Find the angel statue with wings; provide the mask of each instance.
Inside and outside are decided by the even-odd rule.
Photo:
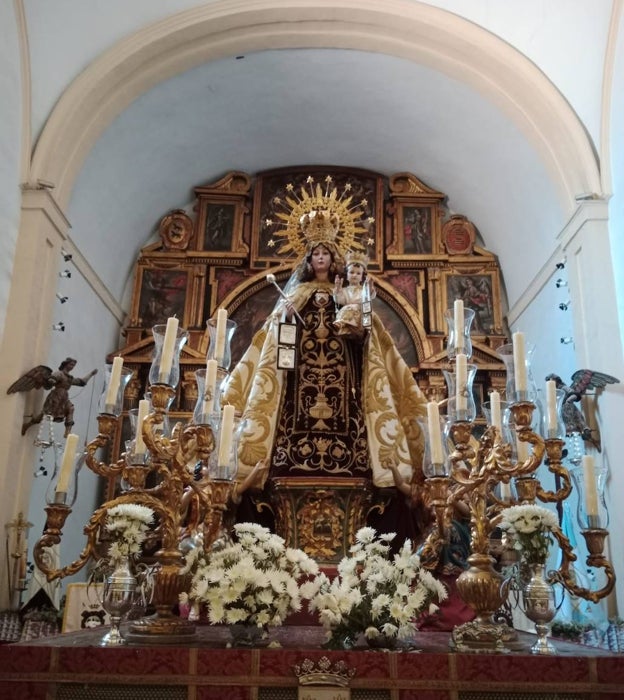
[[[40,423],[45,414],[51,416],[54,422],[64,422],[65,428],[64,437],[69,434],[74,423],[74,406],[69,397],[69,391],[72,386],[84,387],[91,378],[97,373],[97,368],[93,370],[83,378],[74,377],[71,373],[78,362],[73,358],[67,357],[59,366],[58,370],[54,371],[45,365],[39,365],[30,370],[10,386],[7,392],[9,394],[43,388],[50,391],[45,400],[41,412],[28,417],[22,427],[22,436],[32,426]]]

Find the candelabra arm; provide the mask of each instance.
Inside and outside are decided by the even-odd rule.
[[[165,414],[159,411],[155,411],[145,417],[142,428],[144,441],[149,451],[153,457],[158,458],[164,461],[168,461],[174,457],[178,449],[178,436],[182,427],[182,423],[176,423],[173,429],[171,438],[167,438],[155,430],[155,426],[161,425]]]
[[[608,530],[597,528],[582,531],[589,552],[586,562],[588,566],[603,569],[607,580],[604,586],[597,590],[592,590],[577,585],[574,577],[570,570],[570,566],[577,558],[572,549],[570,542],[560,530],[552,531],[562,551],[562,562],[559,569],[549,572],[549,581],[560,583],[572,594],[595,603],[609,595],[615,586],[615,573],[612,565],[603,554],[604,540],[608,534]]]
[[[224,518],[233,489],[233,482],[222,480],[215,480],[211,482],[210,497],[210,501],[205,513],[203,528],[204,546],[206,550],[212,547],[215,541],[222,535],[224,528]]]
[[[525,442],[532,445],[532,451],[524,462],[517,464],[514,470],[514,476],[518,477],[533,474],[542,462],[545,452],[545,442],[543,438],[529,428],[522,428],[518,430],[518,438],[520,442]]]
[[[504,441],[498,432],[497,436],[492,447],[491,452],[488,458],[492,465],[492,472],[497,476],[497,480],[500,481],[500,477],[504,475],[512,478],[515,474],[516,466],[512,459],[512,449],[510,444]]]
[[[537,497],[543,502],[562,502],[571,494],[572,486],[569,471],[565,468],[561,462],[563,448],[565,444],[563,440],[557,439],[546,439],[545,443],[545,447],[548,463],[548,470],[560,479],[560,487],[555,491],[545,491],[540,485],[537,490]]]
[[[187,426],[180,434],[178,440],[178,451],[176,457],[176,462],[180,464],[185,465],[192,461],[200,461],[206,465],[215,447],[215,441],[213,432],[210,426],[205,424]]]
[[[117,419],[114,415],[108,414],[100,414],[97,418],[98,422],[99,434],[91,441],[87,445],[85,451],[85,462],[90,470],[96,474],[103,477],[109,478],[121,473],[125,465],[125,461],[122,457],[116,463],[110,464],[97,460],[95,455],[98,449],[106,446],[110,441],[113,435],[117,425]]]
[[[82,569],[89,560],[98,558],[98,534],[109,509],[121,503],[137,503],[150,507],[161,516],[161,527],[171,529],[173,525],[171,514],[166,511],[159,500],[145,494],[127,493],[107,502],[98,508],[83,529],[88,540],[78,558],[63,568],[57,569],[51,568],[45,550],[61,542],[64,523],[72,509],[64,504],[55,504],[45,507],[48,515],[43,536],[36,542],[33,548],[33,555],[38,567],[46,576],[47,580],[51,581],[73,575]]]

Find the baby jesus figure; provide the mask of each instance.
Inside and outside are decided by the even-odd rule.
[[[367,257],[361,254],[353,253],[348,253],[346,257],[346,274],[347,286],[343,286],[343,281],[342,277],[336,277],[333,295],[335,303],[338,308],[334,324],[337,334],[360,340],[364,337],[366,330],[371,326],[371,313],[370,302],[376,295],[372,279],[367,276]]]

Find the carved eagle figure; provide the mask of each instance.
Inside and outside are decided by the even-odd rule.
[[[547,375],[546,380],[554,380],[557,388],[565,391],[561,409],[561,416],[565,426],[567,436],[578,433],[600,451],[600,439],[593,436],[594,431],[588,427],[583,413],[575,404],[581,401],[582,396],[592,389],[600,390],[608,384],[619,383],[619,379],[607,374],[587,369],[581,369],[574,372],[569,386],[564,383],[560,376],[553,374]]]

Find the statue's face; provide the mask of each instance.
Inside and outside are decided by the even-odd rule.
[[[330,252],[324,245],[319,245],[312,251],[310,262],[315,273],[328,271],[332,261],[332,257]]]
[[[363,280],[364,273],[364,269],[361,265],[357,264],[352,264],[348,267],[347,274],[347,279],[350,285],[361,285]]]

